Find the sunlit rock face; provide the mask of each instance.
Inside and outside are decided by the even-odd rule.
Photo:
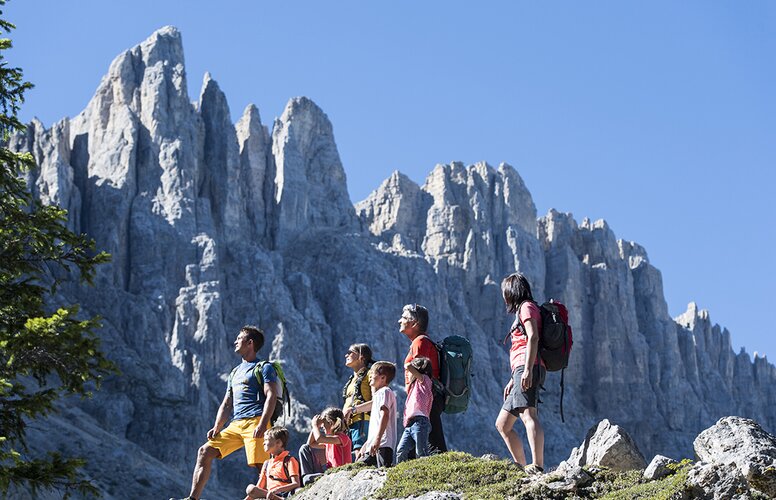
[[[295,432],[293,446],[299,445],[312,415],[328,404],[337,404],[349,370],[343,366],[346,349],[353,342],[369,342],[377,358],[400,362],[409,346],[396,325],[404,303],[421,303],[431,310],[430,334],[438,339],[454,333],[470,338],[474,352],[473,398],[467,413],[444,418],[450,446],[474,453],[507,453],[494,425],[509,375],[507,349],[501,342],[512,319],[505,313],[499,285],[504,276],[517,270],[529,276],[537,300],[553,298],[568,305],[575,343],[565,381],[564,424],[558,414],[560,373],[549,374],[540,413],[545,428],[547,464],[562,461],[596,421],[606,417],[626,428],[646,455],[691,456],[693,437],[725,414],[753,417],[771,432],[776,428],[776,373],[766,359],[733,354],[729,333],[710,322],[708,313],[692,305],[676,321],[669,316],[659,274],[638,244],[618,240],[605,221],[581,221],[555,210],[538,218],[529,190],[515,169],[508,165],[437,165],[421,186],[396,171],[364,201],[352,205],[331,122],[317,105],[305,97],[292,99],[269,131],[252,104],[233,125],[227,99],[212,76],[206,74],[196,103],[190,102],[180,32],[167,26],[115,59],[84,112],[47,128],[37,121],[10,142],[14,148],[33,152],[41,168],[27,176],[28,186],[41,200],[68,208],[71,228],[89,234],[114,260],[100,268],[94,288],[63,287],[60,299],[80,302],[86,312],[103,316],[102,345],[123,373],[109,378],[91,401],[72,401],[58,419],[82,436],[106,437],[131,455],[128,467],[112,467],[106,453],[90,453],[88,470],[107,498],[148,497],[147,477],[163,477],[154,496],[185,496],[198,446],[203,442],[224,392],[226,375],[238,361],[231,344],[242,324],[257,324],[268,333],[260,356],[283,361],[294,401],[286,425]],[[255,474],[246,468],[242,451],[216,466],[206,497],[237,497]],[[44,427],[33,435],[35,449],[59,448],[84,453],[62,434]],[[402,401],[404,388],[394,385]]]

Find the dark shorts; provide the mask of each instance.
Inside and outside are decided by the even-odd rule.
[[[502,405],[502,409],[509,412],[517,417],[520,410],[527,407],[536,407],[539,387],[544,383],[546,373],[546,369],[540,365],[535,365],[533,369],[533,382],[531,387],[526,391],[521,391],[521,378],[524,371],[524,366],[519,366],[512,375],[514,384],[512,390]]]

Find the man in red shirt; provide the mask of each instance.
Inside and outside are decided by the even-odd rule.
[[[411,382],[410,371],[414,369],[410,364],[413,359],[419,356],[428,357],[431,361],[433,378],[439,381],[439,355],[436,347],[426,334],[429,318],[427,309],[417,304],[409,304],[404,306],[399,323],[399,331],[407,337],[411,342],[410,348],[404,362],[405,372],[405,389],[408,389]],[[432,454],[439,453],[447,451],[441,419],[441,414],[444,408],[444,395],[435,392],[433,403],[430,414],[431,431],[429,437],[429,447]]]

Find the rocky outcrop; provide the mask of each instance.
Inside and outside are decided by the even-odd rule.
[[[657,480],[670,475],[674,472],[670,466],[678,463],[677,461],[662,455],[656,455],[652,460],[643,473],[644,478],[650,480]]]
[[[695,471],[691,478],[691,483],[709,492],[709,487],[716,498],[718,483],[733,485],[737,488],[755,489],[771,498],[776,497],[776,437],[766,432],[755,421],[738,417],[726,417],[721,419],[713,426],[702,432],[694,441],[695,452],[701,463],[695,466]],[[711,482],[708,476],[717,476],[720,480]],[[724,494],[720,492],[718,497],[723,498]]]
[[[647,498],[706,499],[710,500],[774,498],[774,472],[776,468],[775,437],[767,433],[754,421],[737,417],[726,417],[696,437],[695,445],[700,461],[694,464],[688,459],[679,463],[665,456],[656,455],[642,476],[632,470],[642,468],[644,461],[635,444],[624,430],[603,421],[590,431],[589,439],[556,469],[546,474],[529,475],[511,463],[484,456],[479,459],[460,453],[448,453],[399,464],[388,474],[384,469],[362,468],[357,471],[336,469],[302,492],[299,498],[379,498],[383,497],[440,499],[459,498],[511,498],[534,499],[557,498]]]
[[[115,59],[84,112],[47,129],[37,121],[10,142],[14,149],[32,151],[41,167],[26,179],[36,197],[68,208],[71,228],[88,233],[114,260],[99,269],[94,288],[62,287],[60,300],[79,302],[87,312],[103,316],[102,344],[123,374],[108,379],[93,400],[68,402],[68,409],[80,411],[88,420],[63,415],[79,433],[108,433],[126,447],[165,464],[178,477],[164,484],[187,484],[196,454],[223,395],[225,376],[236,362],[230,343],[241,325],[252,322],[267,330],[267,343],[259,355],[282,360],[291,387],[293,446],[299,445],[311,415],[326,404],[337,404],[347,373],[342,355],[350,343],[368,341],[378,358],[399,361],[409,345],[395,324],[405,303],[424,303],[431,311],[431,336],[462,335],[471,340],[475,358],[471,406],[464,415],[445,415],[450,446],[474,453],[506,452],[493,425],[509,375],[506,348],[500,343],[512,319],[504,312],[498,283],[516,269],[529,276],[537,299],[556,298],[568,306],[576,342],[566,374],[565,424],[557,416],[559,373],[548,374],[541,413],[546,433],[546,462],[557,464],[600,418],[610,418],[628,429],[646,453],[687,456],[696,433],[724,415],[735,413],[759,420],[766,429],[776,428],[776,370],[765,359],[732,352],[729,332],[711,323],[708,314],[693,305],[676,321],[668,315],[660,274],[639,245],[617,239],[605,221],[576,221],[572,215],[553,210],[539,219],[529,191],[515,169],[508,165],[437,165],[421,187],[397,172],[355,208],[351,203],[331,124],[321,109],[307,98],[293,98],[269,132],[252,104],[233,126],[227,98],[210,75],[206,75],[196,104],[188,98],[181,33],[167,26]],[[218,464],[206,495],[238,496],[253,476],[238,457]],[[139,465],[124,471],[129,497],[149,496],[136,480],[155,473]],[[59,434],[43,430],[35,436],[42,448],[69,449],[69,441]],[[115,471],[98,467],[89,470],[105,492]]]
[[[359,472],[343,471],[325,475],[304,491],[293,496],[299,500],[316,499],[359,500],[372,497],[372,495],[382,488],[386,480],[386,469],[374,469],[370,468]]]
[[[596,426],[590,429],[583,443],[573,449],[569,458],[560,464],[559,470],[565,470],[573,467],[592,466],[599,466],[618,471],[637,470],[643,470],[647,465],[644,458],[633,439],[619,426],[611,424],[608,420],[604,419]]]

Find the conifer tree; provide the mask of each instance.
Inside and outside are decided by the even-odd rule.
[[[22,177],[27,170],[36,168],[32,154],[14,152],[7,147],[11,134],[26,131],[17,116],[25,92],[33,86],[24,80],[21,68],[9,66],[4,57],[11,45],[7,37],[16,26],[0,17],[0,133],[2,140],[0,151],[0,497],[12,487],[28,488],[34,493],[40,489],[54,489],[66,493],[96,494],[96,488],[84,478],[80,470],[84,463],[82,459],[65,457],[56,453],[33,457],[27,446],[27,423],[55,412],[61,397],[73,394],[87,396],[92,388],[98,387],[101,376],[113,371],[113,366],[101,352],[94,332],[99,326],[99,318],[83,318],[76,304],[58,303],[57,289],[63,280],[77,280],[90,284],[97,265],[108,261],[108,254],[93,251],[94,242],[84,235],[77,235],[67,229],[67,212],[56,206],[45,206],[31,196]],[[5,0],[0,0],[0,8],[6,4]]]

